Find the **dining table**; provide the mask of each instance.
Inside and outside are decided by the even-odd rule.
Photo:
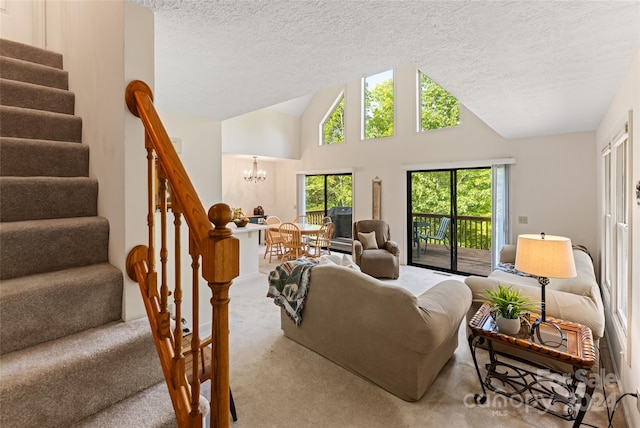
[[[312,255],[308,252],[305,236],[316,235],[318,234],[322,227],[321,225],[306,223],[293,223],[299,228],[302,241],[302,245],[304,246],[296,257],[303,256],[308,256]],[[270,231],[280,232],[281,223],[270,225]],[[282,259],[285,260],[286,252]]]
[[[294,223],[300,230],[301,235],[314,235],[318,233],[323,225],[312,224],[308,223]],[[278,232],[281,224],[282,223],[277,223],[279,224],[274,224],[270,225],[270,230]]]

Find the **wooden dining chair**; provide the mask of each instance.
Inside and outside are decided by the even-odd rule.
[[[320,257],[322,254],[322,249],[326,248],[328,254],[331,254],[330,247],[330,242],[335,230],[335,225],[331,222],[324,224],[319,231],[317,235],[310,236],[307,242],[308,250],[308,255],[311,257]]]
[[[278,259],[284,254],[283,239],[279,232],[271,229],[267,229],[265,235],[265,241],[266,247],[265,252],[263,258],[266,258],[267,254],[270,256],[269,263],[271,263],[274,254]],[[265,225],[274,225],[282,223],[279,218],[275,216],[269,216],[265,221]]]
[[[265,252],[263,258],[266,258],[267,253],[269,256],[269,263],[271,263],[273,255],[274,255],[278,258],[282,257],[284,253],[284,248],[283,246],[284,242],[280,233],[269,229],[266,229],[266,240],[265,238],[266,247]]]
[[[303,223],[303,224],[307,222],[307,216],[305,215],[299,215],[297,216],[296,216],[293,222],[294,223]]]
[[[288,260],[294,260],[308,253],[305,250],[305,245],[302,240],[302,236],[300,230],[296,224],[289,222],[285,222],[280,225],[279,229],[279,233],[283,241],[284,253],[282,257],[282,263]]]
[[[275,224],[279,224],[282,222],[279,217],[275,216],[269,216],[265,219],[264,224],[272,225]]]

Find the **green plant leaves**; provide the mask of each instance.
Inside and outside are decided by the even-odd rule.
[[[522,296],[519,290],[515,289],[511,286],[504,287],[498,283],[498,289],[485,289],[483,294],[487,297],[477,300],[483,303],[486,303],[492,306],[492,312],[495,312],[498,317],[502,317],[512,319],[518,318],[523,313],[534,311],[538,306],[527,296]]]

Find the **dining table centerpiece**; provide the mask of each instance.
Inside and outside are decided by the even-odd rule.
[[[235,208],[234,210],[233,208],[232,218],[232,222],[238,227],[244,227],[248,224],[250,220],[249,217],[244,215],[242,209],[240,208]]]
[[[245,217],[242,217],[236,218],[232,220],[237,227],[245,227],[249,222],[249,217],[243,216]]]

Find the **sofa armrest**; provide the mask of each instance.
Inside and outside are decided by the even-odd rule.
[[[352,251],[352,256],[355,263],[359,266],[361,265],[361,259],[363,251],[363,247],[361,242],[355,239],[353,240]]]
[[[429,338],[422,337],[423,345],[431,349],[436,348],[453,335],[457,335],[460,325],[472,302],[472,294],[468,287],[463,283],[457,280],[445,280],[430,288],[417,298],[418,307],[422,312]],[[429,349],[423,349],[424,353]]]
[[[390,240],[385,242],[385,249],[390,252],[395,256],[398,256],[400,251],[399,246],[395,241]]]
[[[516,255],[516,245],[510,244],[505,244],[502,248],[500,252],[500,262],[503,263],[515,263]]]

